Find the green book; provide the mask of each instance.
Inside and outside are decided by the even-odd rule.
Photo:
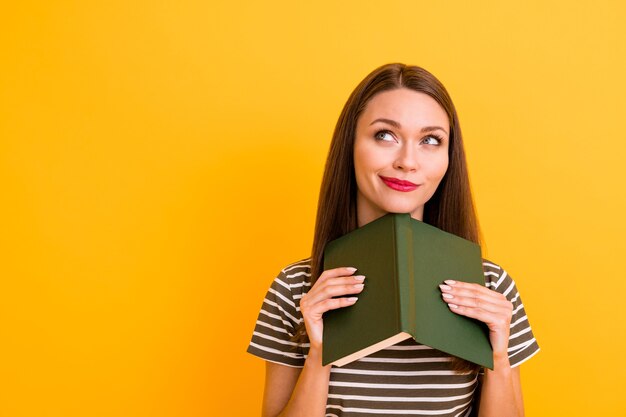
[[[438,285],[449,279],[485,285],[480,246],[474,243],[412,218],[407,214],[388,214],[327,244],[324,255],[324,269],[349,266],[357,268],[356,274],[366,275],[365,286],[356,304],[324,313],[323,364],[341,366],[412,337],[417,342],[488,368],[493,369],[493,355],[486,325],[482,322],[453,313],[442,299]]]

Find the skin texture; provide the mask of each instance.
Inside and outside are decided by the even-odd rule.
[[[424,205],[433,195],[448,167],[449,123],[446,113],[433,98],[424,94],[404,88],[381,93],[372,98],[357,121],[354,150],[355,174],[357,181],[357,214],[359,227],[390,212],[410,213],[413,218],[422,221]],[[323,323],[323,314],[327,311],[352,305],[358,301],[357,297],[366,284],[366,276],[353,276],[355,268],[346,267],[324,271],[310,290],[302,297],[300,306],[310,343],[309,354],[302,369],[267,362],[263,412],[263,417],[286,416],[324,416],[331,366],[321,366]],[[517,417],[524,416],[519,368],[511,368],[507,352],[512,306],[505,296],[483,286],[455,281],[446,281],[440,288],[443,300],[454,313],[481,320],[487,324],[494,353],[494,371],[486,369],[479,401],[479,417]],[[382,177],[404,180],[419,185],[416,189],[406,192],[394,190],[383,182]],[[353,295],[345,298],[333,298],[344,295]]]

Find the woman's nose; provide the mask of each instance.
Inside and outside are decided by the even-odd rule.
[[[394,168],[405,171],[415,171],[419,168],[419,164],[417,152],[409,146],[404,146],[399,150],[394,163]]]

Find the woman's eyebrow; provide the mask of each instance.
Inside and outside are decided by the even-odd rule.
[[[393,120],[384,118],[379,118],[377,119],[376,119],[372,122],[369,124],[371,125],[377,122],[382,122],[393,126],[397,128],[401,128],[401,124]]]
[[[378,118],[371,122],[370,125],[371,125],[377,122],[382,122],[390,125],[395,127],[396,128],[400,129],[401,128],[401,124],[391,119],[382,118]],[[445,134],[449,133],[442,127],[438,126],[423,126],[420,131],[421,133],[430,132],[436,130],[442,130]]]
[[[445,133],[448,134],[448,133],[443,127],[437,126],[425,126],[421,130],[420,129],[421,133],[430,132],[436,130],[441,130]]]

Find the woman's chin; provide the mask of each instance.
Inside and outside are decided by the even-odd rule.
[[[406,204],[389,204],[384,207],[385,211],[389,213],[409,213],[412,217],[416,218],[417,214],[420,220],[423,212],[423,206],[418,206]]]

